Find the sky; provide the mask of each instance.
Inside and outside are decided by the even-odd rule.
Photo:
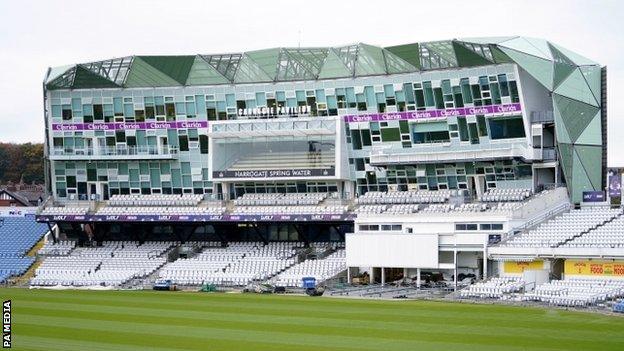
[[[210,1],[110,0],[104,1],[0,0],[0,142],[43,142],[43,117],[42,82],[47,68],[131,55],[207,54],[245,51],[282,46],[335,46],[359,42],[382,46],[455,38],[517,35],[544,38],[581,54],[608,67],[608,149],[609,166],[624,166],[624,139],[620,133],[624,128],[624,37],[624,0],[561,1],[557,0],[427,1],[336,1],[316,0]]]

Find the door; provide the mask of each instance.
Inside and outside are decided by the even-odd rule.
[[[86,154],[89,155],[93,155],[93,140],[91,138],[87,138],[86,141]]]
[[[97,183],[88,183],[88,196],[89,200],[98,200],[98,190]]]
[[[168,154],[168,140],[166,136],[162,136],[157,139],[157,143],[156,150],[150,150],[150,154]]]
[[[104,200],[109,200],[109,195],[108,184],[106,183],[100,183],[100,198]]]
[[[94,155],[98,155],[101,154],[105,155],[107,146],[106,145],[106,139],[104,138],[97,138],[97,143],[94,151]]]

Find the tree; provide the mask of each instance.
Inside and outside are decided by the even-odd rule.
[[[29,183],[33,182],[38,183],[43,183],[44,179],[43,164],[43,144],[24,143],[26,144],[0,143],[0,183],[6,183],[10,181],[16,183],[22,181]]]

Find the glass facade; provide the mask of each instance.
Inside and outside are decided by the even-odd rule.
[[[183,56],[136,56],[76,65],[64,70],[51,69],[46,79],[46,122],[51,190],[58,197],[141,193],[209,193],[213,191],[212,173],[231,169],[272,168],[283,163],[335,167],[337,150],[346,145],[341,157],[348,160],[347,180],[355,181],[357,193],[388,188],[409,189],[463,188],[470,174],[487,174],[488,187],[504,181],[526,181],[531,161],[511,156],[506,160],[448,160],[401,165],[380,165],[370,161],[376,152],[403,154],[433,151],[499,148],[507,143],[521,141],[530,148],[529,111],[481,111],[477,108],[526,104],[532,94],[523,97],[519,72],[525,72],[548,92],[537,100],[547,100],[556,124],[559,162],[574,199],[579,198],[574,187],[584,190],[601,189],[602,182],[599,161],[603,152],[600,65],[556,45],[539,39],[512,37],[503,39],[481,38],[413,44],[384,48],[361,44],[335,48],[273,49],[238,54]],[[252,130],[242,130],[237,138],[211,138],[210,123],[256,119],[318,117],[329,116],[344,124],[339,135],[297,135],[297,126],[292,125],[292,135],[254,135]],[[438,112],[438,118],[360,120],[343,116]],[[312,179],[280,185],[307,190]],[[470,113],[451,114],[456,109],[472,109]],[[236,184],[236,190],[250,188],[250,184]]]

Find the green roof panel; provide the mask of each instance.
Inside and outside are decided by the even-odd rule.
[[[602,70],[600,66],[580,66],[579,68],[585,79],[597,102],[601,105],[602,103]]]
[[[518,38],[518,36],[503,36],[501,37],[479,37],[461,38],[458,40],[465,42],[480,44],[497,44],[512,40],[516,38]]]
[[[355,73],[357,76],[378,75],[387,74],[382,48],[365,44],[359,44],[360,48],[359,48],[355,66]]]
[[[385,49],[383,51],[384,59],[386,66],[386,71],[390,74],[399,73],[414,72],[418,69],[408,62],[402,59],[396,55]]]
[[[602,138],[601,127],[602,129],[601,120],[601,113],[599,110],[594,117],[581,133],[577,139],[576,138],[575,144],[591,145],[595,145],[597,146],[602,145]]]
[[[600,67],[592,61],[561,47],[541,39],[512,36],[514,37],[470,38],[414,43],[383,48],[365,44],[357,44],[338,47],[304,48],[278,48],[231,54],[200,55],[205,64],[196,55],[176,56],[130,56],[79,64],[85,69],[118,86],[139,87],[161,87],[187,85],[210,85],[234,83],[252,83],[325,79],[392,74],[460,67],[486,66],[495,63],[516,63],[550,91],[557,89],[559,94],[591,104],[601,104],[601,76]],[[49,89],[74,89],[76,67],[51,68],[45,81]],[[94,88],[108,84],[81,71],[75,87],[88,88],[91,80]],[[582,77],[586,81],[587,89],[580,83]],[[581,66],[580,75],[575,71],[577,66]],[[587,91],[591,92],[594,103]]]
[[[233,54],[213,55],[199,55],[214,68],[230,82],[234,82],[234,77],[236,73],[239,63],[242,58],[242,54],[238,53]]]
[[[276,77],[278,66],[278,62],[280,54],[280,48],[272,48],[274,49],[269,49],[247,52],[246,55],[258,65],[272,80]]]
[[[457,59],[458,65],[464,67],[476,66],[492,64],[494,60],[489,60],[483,55],[487,55],[481,50],[484,49],[480,46],[476,47],[471,46],[469,48],[463,45],[458,42],[453,42],[453,46]],[[479,50],[479,53],[476,51],[473,50]],[[488,49],[487,52],[491,54]]]
[[[537,47],[536,48],[535,44],[528,40],[528,38],[523,37],[519,37],[499,44],[499,47],[512,49],[519,52],[537,57],[548,61],[552,60],[552,57],[549,48],[548,50],[547,46],[545,50],[543,46]]]
[[[599,107],[599,104],[580,70],[577,67],[554,91],[555,93],[593,106]]]
[[[560,114],[572,142],[575,142],[599,111],[599,108],[557,94],[553,94],[553,100],[557,107],[557,109]]]
[[[520,52],[516,50],[505,47],[500,47],[501,50],[512,59],[545,87],[549,90],[552,90],[552,86],[554,73],[553,64],[552,62],[532,55]]]
[[[512,63],[513,61],[508,55],[504,53],[501,49],[494,45],[491,45],[490,48],[493,58],[496,63]]]
[[[72,86],[73,89],[92,88],[114,88],[119,86],[113,82],[90,71],[80,65],[77,65],[75,75]]]
[[[81,64],[84,68],[120,86],[124,84],[134,56],[128,56],[126,57],[121,57],[112,59]]]
[[[556,89],[577,67],[573,62],[562,53],[551,45],[550,48],[553,57],[554,67],[553,87]]]
[[[576,153],[576,148],[573,147],[573,152],[572,177],[573,181],[569,183],[573,186],[571,186],[571,197],[573,202],[578,202],[582,201],[582,193],[585,191],[591,191],[596,190],[592,183],[591,178],[588,174],[586,169],[577,152]],[[599,170],[600,173],[600,167]]]
[[[602,146],[576,145],[574,147],[575,154],[578,158],[587,177],[591,184],[591,188],[587,190],[600,190],[602,181]]]
[[[50,70],[45,82],[47,84],[65,73],[69,70],[73,68],[75,65],[67,65],[63,66],[55,67],[50,68]]]
[[[320,79],[343,78],[352,76],[352,74],[333,48],[328,50],[328,54],[324,61],[318,77]]]
[[[243,83],[264,82],[268,82],[273,81],[273,78],[268,75],[255,61],[245,54],[238,63],[237,69],[234,78],[234,83]]]
[[[565,143],[559,143],[558,146],[559,155],[562,168],[564,175],[568,184],[572,184],[573,180],[572,168],[573,166],[573,145]]]
[[[572,144],[572,140],[570,136],[566,127],[565,122],[559,109],[556,103],[553,103],[553,110],[555,126],[556,138],[558,143],[565,143]]]
[[[188,74],[195,60],[195,56],[137,56],[145,62],[173,79],[181,85],[185,84],[188,77]]]
[[[279,63],[277,73],[277,80],[283,81],[296,80],[308,80],[317,79],[324,62],[328,54],[328,49],[324,48],[306,48],[302,49],[282,49],[280,53]]]
[[[354,44],[356,45],[351,45],[335,48],[337,55],[341,59],[343,63],[348,69],[351,75],[355,75],[355,65],[360,47],[360,45]]]
[[[150,87],[173,86],[177,86],[181,85],[180,83],[168,75],[162,72],[146,62],[142,58],[138,56],[134,58],[124,85],[126,87]]]
[[[549,43],[566,56],[571,60],[577,65],[579,66],[590,65],[599,65],[598,63],[583,56],[569,50],[563,47],[553,43]]]
[[[388,47],[385,48],[387,51],[395,55],[418,69],[420,68],[419,47],[419,43],[408,44]]]
[[[196,56],[193,64],[189,72],[185,85],[203,85],[218,84],[229,83],[229,80],[220,73],[200,56]]]
[[[428,70],[444,68],[457,67],[457,61],[451,41],[437,41],[435,42],[431,42],[421,43],[419,47],[420,51],[420,68]]]
[[[77,64],[59,75],[48,83],[46,86],[49,89],[71,89],[73,85],[74,79],[76,72]]]

